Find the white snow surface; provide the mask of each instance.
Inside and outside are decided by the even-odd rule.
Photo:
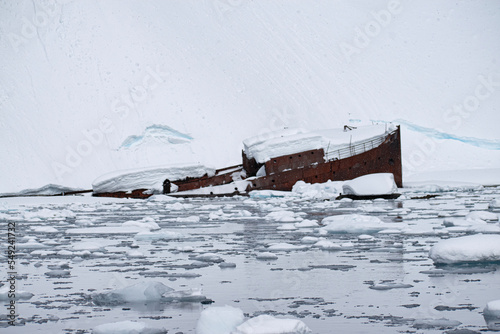
[[[394,175],[391,173],[376,173],[374,174],[364,175],[349,181],[346,181],[342,187],[344,195],[355,195],[359,196],[368,195],[387,195],[396,193],[398,189],[395,183],[394,179]]]
[[[151,190],[156,193],[161,193],[163,190],[163,183],[166,178],[172,181],[185,179],[187,177],[201,177],[205,175],[212,176],[215,174],[215,169],[199,165],[174,165],[170,166],[162,166],[114,171],[101,176],[92,182],[92,188],[95,193],[123,191],[131,191],[137,189],[144,189]]]
[[[185,162],[223,167],[240,163],[243,138],[286,128],[337,128],[347,124],[363,126],[377,120],[402,124],[402,142],[404,178],[420,172],[455,169],[499,168],[498,129],[493,124],[500,124],[500,79],[499,42],[500,3],[493,1],[421,1],[414,3],[397,2],[386,24],[380,25],[372,14],[388,10],[390,2],[383,0],[361,0],[357,2],[317,1],[312,5],[307,1],[164,1],[160,0],[119,2],[58,1],[34,6],[31,0],[2,2],[0,51],[4,66],[0,70],[0,143],[0,193],[12,192],[53,184],[88,189],[94,179],[110,171]],[[357,32],[373,26],[381,28],[361,42]],[[32,18],[45,18],[40,23]]]
[[[305,323],[297,319],[281,319],[268,315],[261,315],[250,319],[237,327],[233,334],[304,334],[313,332],[306,326]]]
[[[473,235],[442,240],[432,247],[429,254],[430,258],[436,263],[451,264],[455,263],[478,262],[496,262],[500,261],[500,235],[488,235],[476,234],[478,235]]]

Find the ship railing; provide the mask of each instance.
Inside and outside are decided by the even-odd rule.
[[[354,144],[350,144],[346,146],[339,149],[329,150],[325,153],[325,157],[327,161],[345,159],[365,152],[375,148],[379,146],[384,142],[388,135],[387,133],[381,136]]]

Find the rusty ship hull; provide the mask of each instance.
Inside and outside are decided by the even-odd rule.
[[[200,196],[206,197],[217,196],[243,195],[253,190],[269,190],[290,191],[296,182],[301,180],[307,183],[323,183],[329,181],[341,181],[350,180],[364,175],[376,173],[392,173],[397,186],[401,188],[403,184],[401,146],[401,133],[399,125],[395,130],[378,138],[347,146],[341,149],[327,152],[323,149],[312,150],[276,157],[259,164],[253,158],[249,158],[242,152],[243,164],[216,170],[214,175],[170,181],[178,187],[177,191],[168,195],[185,197]],[[245,174],[246,187],[243,192],[235,187],[229,192],[221,193],[206,191],[198,193],[195,191],[234,183],[234,174],[242,172]],[[147,198],[153,194],[145,189],[138,189],[131,192],[99,193],[93,196],[139,198]],[[259,170],[265,168],[265,176],[257,176]]]

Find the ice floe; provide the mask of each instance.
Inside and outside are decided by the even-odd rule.
[[[500,300],[495,300],[487,303],[487,304],[483,311],[483,316],[487,324],[488,328],[488,329],[498,331],[500,331]]]
[[[149,327],[146,323],[142,322],[130,321],[129,320],[120,322],[108,323],[99,325],[93,328],[92,334],[161,334],[168,333],[167,329],[161,328],[155,328]]]
[[[241,324],[245,321],[245,317],[241,309],[225,305],[227,306],[215,307],[210,307],[202,311],[196,327],[196,334],[231,334],[235,330],[237,326]]]
[[[436,263],[448,264],[472,262],[496,262],[500,261],[500,235],[485,235],[479,234],[477,235],[472,235],[442,240],[432,247],[429,254],[430,258]]]
[[[344,215],[340,215],[327,217],[322,220],[322,224],[325,226],[318,229],[319,232],[323,231],[329,233],[340,233],[363,234],[377,233],[386,229],[392,229],[396,228],[393,224],[385,223],[377,217],[357,214],[348,214]]]
[[[312,333],[305,323],[297,319],[281,319],[265,314],[250,319],[235,328],[232,334],[301,334]]]
[[[207,298],[202,295],[200,289],[192,289],[176,291],[160,282],[153,281],[151,282],[141,282],[119,289],[95,293],[91,296],[93,302],[97,305],[107,305],[111,306],[132,303],[159,302],[192,302],[204,300]]]
[[[425,319],[418,319],[414,320],[413,325],[414,328],[421,329],[441,329],[441,330],[453,328],[458,326],[461,325],[461,322],[455,320],[451,320],[443,318],[437,319],[431,319],[427,318]]]
[[[343,195],[367,196],[372,195],[387,195],[396,193],[398,189],[394,180],[394,175],[391,173],[376,173],[374,174],[364,175],[349,181],[346,181],[342,187],[342,191]]]
[[[34,295],[33,293],[17,289],[14,289],[15,293],[9,292],[10,288],[9,284],[6,285],[0,288],[0,301],[19,300],[27,300],[31,299]]]

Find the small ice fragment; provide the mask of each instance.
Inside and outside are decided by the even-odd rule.
[[[327,250],[340,250],[342,247],[339,245],[332,242],[328,240],[320,240],[314,244],[313,247],[322,248],[320,249]]]
[[[10,285],[8,284],[0,288],[0,301],[19,300],[27,300],[31,299],[34,295],[34,294],[29,292],[18,290],[16,290],[14,296],[13,295],[11,291],[10,293]]]
[[[268,252],[264,252],[259,254],[255,257],[259,260],[274,260],[278,259],[278,256],[273,253]]]

